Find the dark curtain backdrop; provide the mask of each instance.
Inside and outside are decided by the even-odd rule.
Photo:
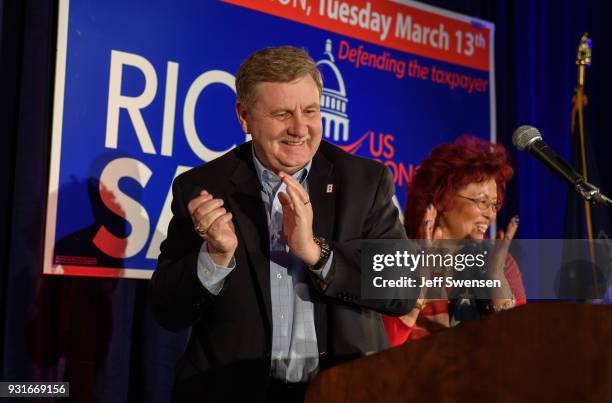
[[[167,402],[170,391],[174,363],[184,347],[189,332],[174,334],[161,329],[152,319],[146,298],[147,281],[41,277],[42,244],[48,167],[56,5],[50,0],[0,0],[0,170],[2,189],[0,197],[0,358],[1,379],[12,381],[71,381],[71,401],[122,402]],[[426,2],[496,23],[496,77],[498,141],[510,149],[517,174],[508,191],[507,204],[499,220],[501,226],[517,211],[521,216],[520,238],[562,238],[567,187],[532,158],[512,151],[511,134],[520,124],[530,124],[539,128],[548,144],[563,156],[570,158],[570,120],[571,100],[576,80],[575,53],[580,36],[586,31],[593,37],[593,67],[588,71],[589,123],[603,190],[612,193],[612,163],[607,154],[612,148],[610,124],[604,111],[610,86],[612,37],[607,19],[611,10],[606,1],[552,0],[471,0]]]

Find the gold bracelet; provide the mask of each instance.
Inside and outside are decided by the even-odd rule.
[[[421,302],[420,303],[417,299],[415,302],[414,308],[413,309],[423,310],[425,307],[427,303],[425,301]]]
[[[501,311],[510,309],[514,307],[516,303],[516,300],[517,299],[513,298],[505,302],[500,306],[491,303],[491,307],[493,311],[497,313]]]
[[[319,237],[314,237],[314,241],[320,248],[320,255],[319,260],[310,268],[313,270],[319,270],[324,267],[329,258],[331,254],[331,247],[329,243],[325,238]]]

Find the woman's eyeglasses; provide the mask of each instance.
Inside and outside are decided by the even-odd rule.
[[[483,211],[490,209],[497,213],[501,208],[502,207],[501,203],[497,201],[493,202],[489,202],[488,200],[484,199],[480,199],[472,198],[456,194],[458,195],[455,196],[469,200],[475,203],[480,210]]]

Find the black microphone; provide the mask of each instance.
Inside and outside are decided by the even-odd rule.
[[[540,133],[536,128],[528,125],[524,125],[515,130],[512,137],[512,142],[519,150],[527,152],[533,155],[542,162],[554,173],[574,186],[575,186],[585,181],[583,177],[578,173],[567,163],[560,157],[544,142]]]
[[[513,144],[520,150],[530,153],[547,166],[551,171],[574,187],[579,194],[585,199],[591,202],[612,205],[612,201],[600,192],[598,188],[589,183],[570,165],[553,151],[543,140],[539,131],[534,127],[528,125],[524,125],[515,130],[512,137]]]

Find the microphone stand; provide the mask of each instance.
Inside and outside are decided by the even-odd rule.
[[[606,196],[601,192],[599,188],[588,182],[584,181],[580,181],[575,185],[575,189],[582,198],[586,201],[591,203],[595,205],[597,204],[609,206],[612,206],[612,200]]]
[[[582,124],[582,106],[586,104],[586,97],[584,93],[586,70],[591,64],[591,40],[586,32],[581,38],[577,53],[576,64],[578,67],[578,85],[576,89],[576,102],[579,106],[578,110],[580,131],[580,139],[583,158],[584,158],[584,142]],[[595,186],[583,179],[575,183],[575,189],[584,200],[593,204],[612,206],[612,201],[607,197]],[[583,174],[586,179],[586,169],[583,164]],[[572,128],[574,125],[574,117],[572,117]],[[585,204],[585,208],[588,208],[588,204]]]

